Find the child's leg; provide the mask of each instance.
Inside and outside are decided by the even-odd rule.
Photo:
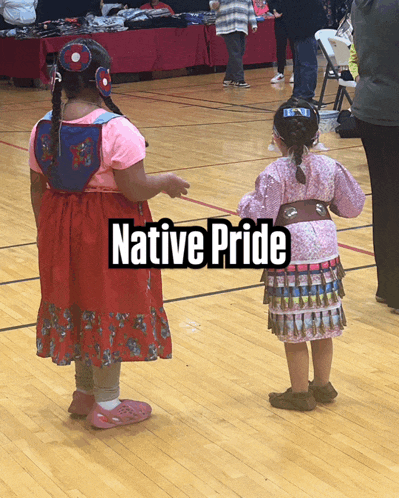
[[[93,381],[93,372],[92,367],[87,366],[81,361],[75,361],[75,370],[76,390],[82,392],[86,394],[93,395],[94,384]]]
[[[120,392],[119,385],[121,367],[121,363],[118,362],[106,367],[101,368],[97,367],[93,367],[94,395],[96,403],[100,404],[104,409],[111,410],[120,404],[119,397]]]
[[[304,392],[308,392],[309,362],[309,355],[306,342],[302,342],[300,343],[285,343],[285,350],[288,366],[292,389],[293,393]]]
[[[329,381],[331,369],[333,354],[333,347],[332,338],[311,341],[312,352],[312,356],[314,372],[314,379],[313,384],[316,386],[325,386]]]

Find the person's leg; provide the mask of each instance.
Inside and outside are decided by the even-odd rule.
[[[118,362],[106,367],[101,368],[97,367],[93,367],[94,393],[95,401],[107,410],[111,410],[120,404],[119,398],[120,392],[119,384],[120,380],[121,363]]]
[[[399,127],[379,126],[357,120],[358,126],[366,154],[370,177],[372,193],[373,239],[375,259],[377,267],[378,283],[377,296],[386,300],[388,305],[396,309],[399,308],[399,226],[397,218],[397,204],[399,196]]]
[[[243,58],[245,54],[247,37],[244,32],[239,32],[240,40],[241,55],[240,62],[240,67],[237,78],[238,77],[239,77],[238,81],[245,81],[244,71]]]
[[[314,97],[317,84],[317,73],[318,69],[317,58],[317,43],[314,37],[310,37],[303,40],[299,40],[295,42],[295,71],[294,75],[295,79],[294,84],[293,97],[302,98],[306,100],[310,100]]]
[[[119,387],[121,363],[118,362],[104,368],[93,367],[94,388],[95,404],[86,419],[95,427],[105,429],[140,422],[150,417],[152,411],[151,406],[144,402],[129,400],[119,401]]]
[[[241,81],[244,79],[244,75],[242,57],[242,49],[240,33],[238,32],[234,32],[223,36],[229,56],[227,65],[226,70],[225,80],[230,81]]]
[[[308,392],[309,363],[309,355],[306,342],[302,342],[300,343],[284,343],[288,367],[291,383],[293,393]]]
[[[75,361],[75,372],[76,390],[85,394],[92,395],[94,394],[94,390],[93,371],[92,367],[86,365],[81,361]]]
[[[282,19],[277,19],[274,26],[275,32],[276,47],[277,63],[277,72],[284,75],[284,71],[286,63],[286,55],[287,37],[285,25]]]
[[[313,385],[317,387],[321,387],[327,385],[330,379],[331,368],[333,355],[333,345],[332,338],[327,338],[329,339],[324,339],[311,341],[312,356],[314,375]]]
[[[95,401],[94,397],[93,368],[88,366],[81,361],[77,360],[75,363],[75,370],[76,390],[73,394],[73,399],[71,404],[68,409],[69,413],[81,416],[87,416],[93,406]]]

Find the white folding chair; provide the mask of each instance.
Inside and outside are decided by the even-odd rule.
[[[336,63],[342,68],[347,68],[349,63],[350,51],[350,44],[348,47],[348,41],[342,37],[338,37],[334,36],[334,37],[329,38],[329,42],[334,52]],[[353,88],[356,87],[356,82],[352,80],[348,81],[339,78],[338,81],[339,85],[334,104],[334,109],[341,110],[344,95],[348,100],[351,106],[352,104],[352,100],[347,92],[346,88],[351,87]]]
[[[327,62],[321,91],[318,103],[318,108],[320,109],[323,102],[326,87],[328,79],[334,79],[338,81],[339,75],[336,68],[334,64],[335,60],[335,55],[333,49],[330,44],[329,39],[335,36],[336,31],[332,29],[323,29],[315,32],[315,38],[318,42],[318,43],[323,55]]]

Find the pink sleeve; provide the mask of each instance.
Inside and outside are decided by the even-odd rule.
[[[34,151],[34,142],[36,133],[37,125],[36,123],[31,133],[29,144],[29,163],[30,169],[38,173],[43,174],[42,170],[41,169],[36,160],[36,159]]]
[[[104,164],[113,169],[126,169],[135,164],[141,161],[145,158],[145,140],[136,127],[127,119],[122,117],[113,119],[103,126],[103,131],[102,148]]]
[[[334,197],[331,203],[330,208],[333,213],[341,217],[348,218],[353,218],[358,216],[362,212],[365,201],[365,195],[357,182],[346,168],[336,161],[335,186]]]
[[[241,200],[238,207],[238,215],[242,218],[249,218],[255,221],[260,218],[269,219],[273,219],[273,224],[277,217],[280,207],[283,202],[283,191],[281,183],[268,173],[262,172],[258,177],[255,184],[255,191],[244,196]]]

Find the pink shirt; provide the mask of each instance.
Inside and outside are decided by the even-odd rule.
[[[295,179],[296,168],[289,158],[284,157],[277,160],[267,167],[257,178],[254,191],[246,195],[241,199],[238,209],[238,213],[241,218],[250,218],[255,221],[260,218],[276,219],[281,205],[299,200],[314,199],[326,202],[334,213],[345,218],[357,217],[362,211],[365,200],[365,196],[359,185],[346,168],[333,159],[323,155],[310,154],[303,156],[302,168],[306,176],[306,185],[301,184]],[[287,226],[291,234],[291,264],[323,262],[338,256],[338,246],[336,228],[334,222],[330,220],[294,223]]]
[[[118,188],[114,179],[113,169],[123,170],[139,162],[145,158],[145,142],[144,138],[133,124],[126,117],[121,116],[110,121],[102,126],[102,158],[101,165],[98,171],[94,174],[85,190],[118,191]],[[31,134],[29,146],[29,165],[32,170],[42,174],[42,171],[36,160],[34,152],[34,141],[36,133],[37,123],[33,129]],[[108,112],[103,109],[97,109],[82,118],[71,121],[64,121],[65,123],[82,124],[92,124],[102,113]]]

